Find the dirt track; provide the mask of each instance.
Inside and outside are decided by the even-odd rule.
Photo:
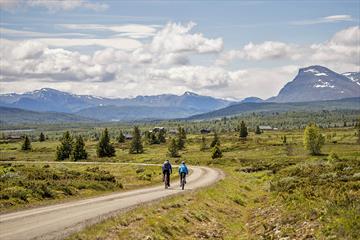
[[[222,171],[205,167],[198,167],[192,166],[192,174],[188,177],[185,191],[180,190],[178,180],[174,178],[173,184],[170,189],[165,190],[163,185],[159,186],[108,195],[99,197],[43,207],[6,214],[0,215],[0,240],[11,239],[21,240],[30,239],[63,239],[68,235],[85,227],[100,221],[115,214],[132,208],[142,203],[150,202],[159,199],[172,195],[178,194],[213,184],[223,176]]]

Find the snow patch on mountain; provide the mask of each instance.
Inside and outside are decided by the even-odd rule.
[[[319,73],[319,71],[315,69],[311,68],[303,71],[306,72],[310,72],[315,73]]]
[[[321,79],[318,79],[318,83],[313,86],[313,87],[318,88],[326,88],[326,87],[330,88],[334,88],[335,86],[330,84],[330,83],[325,81]]]

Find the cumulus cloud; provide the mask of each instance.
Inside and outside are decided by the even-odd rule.
[[[90,9],[96,11],[103,11],[107,9],[109,5],[102,3],[94,3],[90,1],[84,0],[57,0],[53,1],[45,0],[0,0],[0,8],[2,9],[11,11],[17,8],[26,6],[27,7],[40,7],[45,8],[51,12],[58,11],[62,11],[73,10],[77,8],[83,8]]]
[[[169,23],[161,30],[155,35],[151,43],[150,47],[152,51],[156,51],[158,52],[162,51],[167,52],[188,52],[207,53],[220,52],[223,47],[223,41],[221,38],[211,39],[206,38],[200,33],[189,33],[197,24],[191,22],[186,25],[184,25],[173,23]]]
[[[255,44],[251,42],[246,45],[240,50],[231,50],[227,52],[223,53],[217,61],[217,64],[223,65],[228,63],[230,61],[236,59],[257,60],[276,59],[287,58],[291,59],[295,59],[299,58],[299,52],[297,51],[298,47],[293,44],[289,44],[282,42],[268,41],[259,44]]]
[[[360,26],[355,26],[343,30],[336,33],[330,40],[323,43],[316,44],[312,44],[310,47],[312,53],[309,58],[314,62],[318,62],[323,63],[329,66],[338,68],[342,67],[346,72],[345,68],[349,68],[360,67]]]
[[[323,64],[337,71],[352,71],[359,67],[359,26],[345,29],[336,33],[327,41],[320,43],[304,46],[281,42],[269,41],[261,43],[250,43],[237,50],[226,52],[222,54],[223,42],[221,38],[207,38],[201,33],[193,32],[194,23],[182,24],[168,23],[161,29],[156,31],[150,41],[129,47],[124,48],[124,41],[102,43],[97,40],[70,39],[44,38],[28,41],[17,41],[0,39],[0,66],[2,70],[0,76],[2,91],[9,89],[28,90],[46,86],[68,91],[72,89],[77,93],[100,95],[110,97],[126,97],[139,94],[146,95],[160,94],[165,92],[178,94],[189,90],[204,94],[228,98],[241,98],[254,95],[265,98],[276,95],[282,86],[296,75],[298,68],[312,64]],[[221,54],[220,58],[226,62],[238,59],[245,61],[278,60],[291,60],[290,64],[282,67],[251,68],[230,70],[223,65],[205,64],[206,65],[195,64],[190,61],[194,56],[211,54],[216,57]],[[83,53],[69,48],[77,44],[97,44],[104,47],[95,51]],[[24,84],[25,80],[32,84]]]
[[[303,65],[321,64],[332,68],[337,71],[351,71],[359,68],[360,64],[360,30],[359,26],[354,26],[342,30],[336,33],[327,41],[319,43],[315,43],[310,45],[299,45],[280,42],[271,42],[267,41],[259,44],[249,43],[239,50],[231,50],[221,54],[219,58],[215,61],[217,65],[227,65],[232,61],[237,59],[248,60],[284,60],[286,59],[298,64]]]

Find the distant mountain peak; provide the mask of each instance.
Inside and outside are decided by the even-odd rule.
[[[257,103],[264,102],[264,100],[260,98],[256,97],[246,97],[248,98],[244,98],[241,102],[242,103]]]
[[[358,75],[349,73],[343,74],[336,73],[328,68],[318,65],[313,65],[305,68],[301,68],[296,76],[292,81],[288,83],[282,88],[277,96],[267,100],[269,101],[282,102],[297,102],[310,101],[327,100],[347,98],[360,96],[360,81]]]
[[[199,96],[199,95],[195,93],[190,91],[185,91],[187,92],[184,92],[183,96]]]

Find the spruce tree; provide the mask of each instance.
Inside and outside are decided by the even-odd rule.
[[[158,142],[161,143],[165,143],[166,141],[166,135],[165,137],[166,133],[165,129],[160,129],[159,133],[158,134]]]
[[[23,145],[22,143],[21,150],[26,151],[32,150],[31,149],[31,142],[28,136],[26,135],[24,138]]]
[[[125,136],[121,130],[117,138],[118,143],[124,143],[125,141]]]
[[[240,128],[240,138],[242,139],[246,139],[246,138],[248,135],[248,131],[244,121],[241,121]]]
[[[133,137],[129,151],[129,153],[134,154],[144,153],[143,152],[143,147],[141,138],[141,134],[139,129],[136,125],[134,128],[134,130]]]
[[[201,141],[200,150],[202,151],[206,150],[207,146],[206,145],[206,139],[203,135]]]
[[[171,139],[170,142],[168,149],[168,153],[170,157],[177,157],[179,156],[177,143],[175,139]]]
[[[211,148],[215,147],[217,144],[220,145],[220,142],[217,132],[214,132],[214,137],[210,145]]]
[[[69,132],[67,131],[66,131],[61,139],[60,147],[59,145],[57,148],[56,155],[56,159],[59,160],[64,160],[70,157],[70,155],[72,151],[73,140]]]
[[[39,141],[41,142],[45,141],[45,136],[42,131],[39,136]]]
[[[84,159],[87,159],[88,154],[87,153],[85,149],[85,144],[83,139],[82,136],[78,136],[77,138],[76,136],[75,142],[73,146],[72,153],[71,155],[73,160],[76,161]]]
[[[257,126],[255,132],[255,134],[261,134],[261,130],[259,126]]]
[[[158,144],[159,142],[157,136],[154,132],[151,132],[149,136],[150,136],[149,139],[149,143],[152,144]]]
[[[212,159],[221,158],[222,156],[222,152],[219,145],[217,144],[213,147],[212,154]]]
[[[115,150],[114,146],[110,143],[110,139],[107,128],[105,128],[100,138],[97,148],[97,153],[98,157],[102,158],[103,157],[111,157],[115,156]]]
[[[304,138],[303,140],[305,149],[309,151],[311,155],[318,155],[321,153],[320,151],[325,142],[325,138],[324,137],[320,132],[319,128],[314,124],[309,124],[305,129],[304,134]]]
[[[185,148],[186,133],[184,128],[180,127],[178,129],[177,137],[177,141],[176,139],[178,150],[181,150]]]

